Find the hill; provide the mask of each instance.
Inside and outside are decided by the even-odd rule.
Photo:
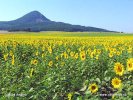
[[[51,21],[51,20],[47,18],[39,12],[37,11],[33,11],[27,14],[22,17],[15,20],[9,21],[0,21],[0,30],[13,31],[30,31],[28,32],[33,31],[33,32],[44,31],[59,31],[74,32],[79,32],[77,31],[81,32],[85,31],[100,32],[109,32],[109,31],[104,29],[92,27],[88,27],[79,25],[74,25],[66,23],[60,22]]]

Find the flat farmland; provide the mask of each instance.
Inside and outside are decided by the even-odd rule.
[[[119,33],[114,33],[84,32],[51,32],[29,33],[23,32],[5,33],[1,32],[0,35],[0,95],[0,99],[16,99],[21,100],[25,99],[52,100],[102,100],[108,99],[121,100],[131,100],[133,96],[133,34]]]

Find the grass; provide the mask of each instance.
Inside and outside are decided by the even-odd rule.
[[[56,36],[63,37],[95,37],[100,36],[98,37],[105,36],[133,36],[133,34],[121,33],[106,32],[41,32],[37,33],[31,32],[9,32],[11,33],[7,33],[4,35],[17,36],[24,36],[22,35],[27,36],[32,36],[30,35],[35,36],[51,36],[58,37]],[[0,33],[3,34],[5,33]]]

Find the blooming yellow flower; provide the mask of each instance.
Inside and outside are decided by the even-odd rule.
[[[65,64],[65,62],[61,62],[61,66],[62,68]]]
[[[101,54],[101,50],[99,48],[97,51],[98,54]]]
[[[127,49],[128,53],[132,53],[132,47],[130,47]]]
[[[111,58],[113,57],[113,53],[111,51],[109,54],[110,59]]]
[[[124,67],[121,63],[117,62],[116,64],[115,62],[114,70],[117,75],[122,76],[124,73]]]
[[[120,51],[117,51],[117,52],[118,57],[121,53]]]
[[[96,55],[95,59],[96,58],[97,61],[99,59],[99,55]]]
[[[50,61],[48,65],[51,67],[53,65],[53,61]]]
[[[65,59],[69,58],[68,57],[68,55],[65,51],[63,54]]]
[[[78,59],[78,53],[76,53],[74,57],[76,59]]]
[[[30,77],[32,77],[34,70],[35,69],[31,68],[30,75]]]
[[[70,56],[73,57],[74,57],[74,52],[70,52]]]
[[[58,60],[59,58],[57,55],[55,59]]]
[[[64,55],[64,53],[59,54],[61,55],[61,59]]]
[[[94,56],[94,52],[91,52],[90,55],[91,58],[95,57]]]
[[[81,51],[80,53],[80,57],[82,61],[85,60],[86,56],[84,51]]]
[[[13,53],[10,49],[9,55],[12,56],[13,54]]]
[[[38,51],[34,54],[37,56],[38,56],[39,52]]]
[[[31,63],[31,64],[36,65],[38,64],[38,60],[34,59],[36,60],[32,60]]]
[[[71,50],[69,49],[67,49],[68,54]]]
[[[96,83],[94,83],[89,86],[89,90],[93,93],[96,93],[98,90],[98,85],[97,87]]]
[[[112,79],[112,84],[114,88],[120,88],[122,84],[120,79],[115,77],[116,78]]]
[[[7,61],[8,54],[4,54],[4,60]]]
[[[72,98],[73,94],[72,93],[68,93],[68,100],[72,100]]]
[[[43,45],[42,50],[43,51],[45,51],[45,47]]]
[[[14,55],[12,55],[12,64],[13,66],[15,62]]]
[[[42,59],[45,55],[44,52],[43,54],[42,52]]]
[[[52,47],[50,47],[52,46],[48,47],[48,51],[51,55],[52,51]]]
[[[133,71],[133,58],[131,58],[127,60],[127,70],[129,71]]]

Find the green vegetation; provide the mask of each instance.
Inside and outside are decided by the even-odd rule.
[[[133,34],[121,33],[107,32],[62,32],[54,31],[56,32],[52,31],[48,31],[44,32],[37,32],[39,33],[31,32],[14,32],[10,33],[12,32],[6,33],[6,34],[21,36],[25,35],[26,36],[52,36],[59,37],[57,36],[68,37],[82,37],[95,36],[95,37],[102,36],[133,36]]]
[[[72,33],[68,32],[52,32],[30,33],[12,33],[0,34],[0,100],[54,100],[113,100],[133,100],[133,39],[133,35],[126,34],[120,33],[91,33],[83,32],[85,33],[76,32]]]

